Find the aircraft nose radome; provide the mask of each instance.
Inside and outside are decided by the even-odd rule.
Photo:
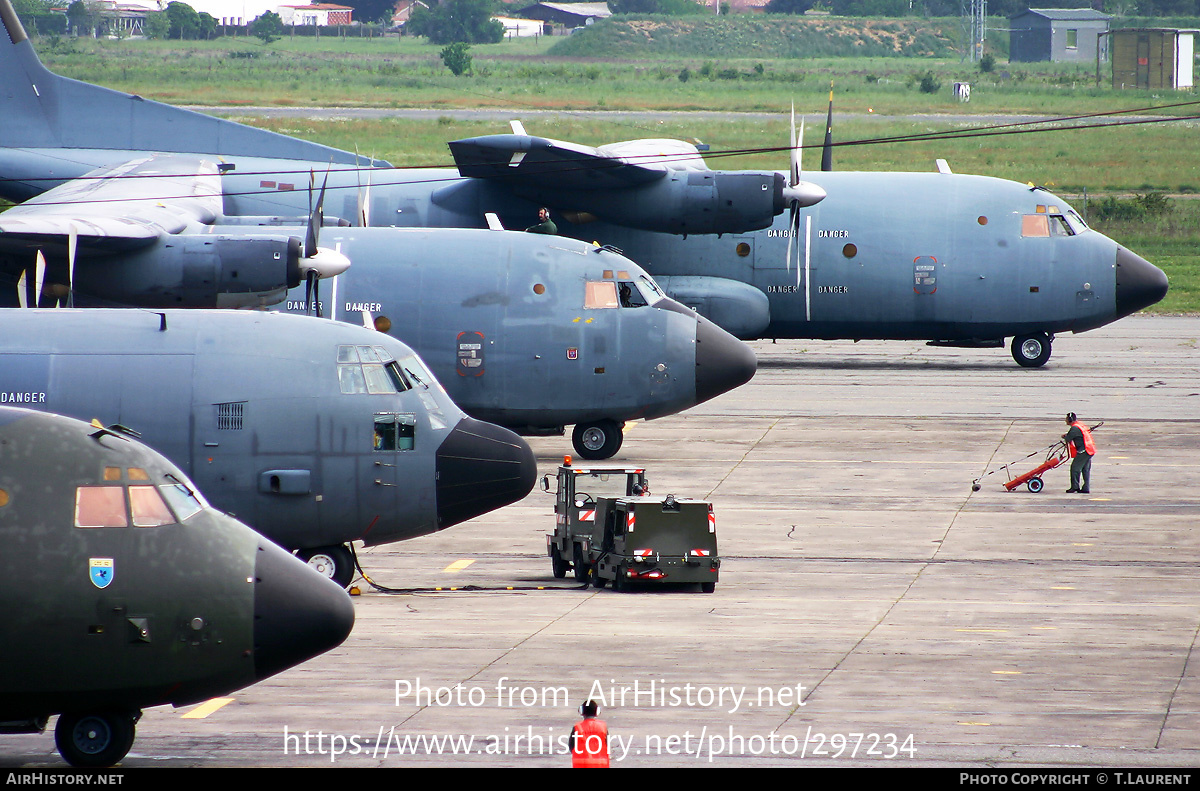
[[[1124,248],[1119,246],[1116,256],[1116,286],[1115,291],[1116,313],[1120,316],[1125,316],[1156,303],[1164,298],[1168,290],[1168,281],[1164,272],[1146,260]]]
[[[536,459],[529,445],[513,432],[495,425],[465,417],[443,442],[436,454],[438,528],[443,528],[459,523],[522,499],[533,489],[537,471]]]
[[[753,349],[701,316],[698,320],[696,335],[696,387],[697,403],[703,402],[746,383],[754,376],[757,366],[757,359]]]
[[[255,676],[260,680],[340,645],[350,633],[354,623],[354,608],[346,591],[279,547],[264,540],[260,543],[256,557],[255,572],[254,622]]]

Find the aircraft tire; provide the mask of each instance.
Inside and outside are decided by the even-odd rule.
[[[557,579],[561,579],[565,578],[567,569],[567,563],[562,559],[556,549],[551,555],[553,576]]]
[[[574,549],[574,576],[577,581],[586,584],[589,580],[589,568],[583,557],[582,550],[577,544]]]
[[[704,582],[699,584],[703,593],[711,593],[715,592],[716,582]]]
[[[99,713],[71,714],[67,713],[60,715],[55,730],[55,742],[60,755],[72,766],[79,768],[104,768],[113,766],[126,756],[134,741],[136,729],[135,725],[137,717],[129,712],[110,711]]]
[[[623,436],[620,424],[613,420],[605,419],[594,422],[578,424],[573,428],[573,444],[576,451],[582,458],[590,460],[601,460],[610,458],[617,453],[623,442]]]
[[[349,586],[354,577],[355,571],[354,559],[349,549],[344,545],[332,545],[321,547],[301,550],[296,553],[298,557],[319,573],[331,579],[340,586],[344,588]]]
[[[1035,333],[1033,334],[1014,337],[1011,343],[1011,352],[1014,359],[1020,366],[1030,368],[1042,367],[1050,358],[1052,350],[1051,338],[1044,333]]]

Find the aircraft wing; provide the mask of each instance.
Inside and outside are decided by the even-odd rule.
[[[36,248],[65,245],[73,234],[81,251],[110,252],[141,248],[166,235],[176,235],[191,225],[212,223],[222,212],[222,188],[216,163],[196,156],[154,155],[96,170],[46,192],[0,214],[0,253],[19,253]]]
[[[532,187],[567,190],[608,190],[641,185],[661,179],[672,171],[708,171],[707,167],[694,145],[679,140],[649,139],[621,142],[595,148],[566,142],[520,134],[506,134],[477,137],[448,143],[461,175],[465,177],[518,182]]]

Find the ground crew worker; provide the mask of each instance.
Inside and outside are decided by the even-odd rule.
[[[1077,420],[1077,416],[1073,412],[1066,415],[1066,423],[1072,427],[1062,436],[1067,446],[1068,453],[1072,460],[1070,471],[1071,487],[1065,493],[1090,493],[1090,471],[1092,459],[1096,450],[1090,431],[1087,426]]]
[[[555,235],[557,234],[557,226],[550,218],[549,210],[545,207],[539,208],[538,218],[540,222],[525,229],[528,232]]]
[[[591,699],[580,706],[580,712],[584,719],[574,725],[569,740],[569,747],[572,757],[572,767],[577,768],[609,768],[610,764],[608,744],[608,730],[605,722],[597,719],[598,705]]]

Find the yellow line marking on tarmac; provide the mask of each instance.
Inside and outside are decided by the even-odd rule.
[[[1104,502],[1111,501],[1111,498],[1089,498],[1089,501],[1096,502]]]
[[[1051,589],[1054,590],[1076,590],[1075,586],[1052,586]]]
[[[476,561],[473,559],[461,559],[452,563],[443,569],[443,573],[460,571]]]
[[[964,721],[957,724],[964,726],[975,726],[990,727],[990,723],[986,722]]]
[[[234,702],[234,698],[213,698],[183,714],[181,718],[190,719],[202,719],[206,718],[221,708],[230,703]]]
[[[1127,459],[1130,457],[1122,456],[1111,456],[1108,458],[1113,459]]]
[[[1022,671],[998,670],[993,670],[991,674],[1006,675],[1018,675],[1022,674]]]
[[[1086,543],[1076,542],[1071,544],[1072,546],[1083,547],[1089,547],[1095,545],[1092,543]]]

